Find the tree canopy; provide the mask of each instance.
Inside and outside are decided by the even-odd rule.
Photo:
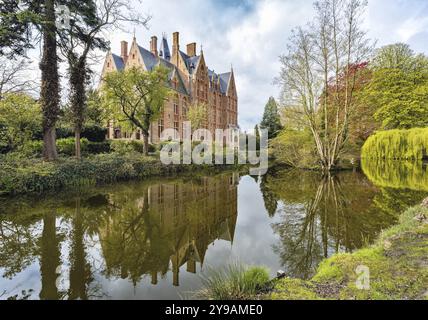
[[[424,127],[428,125],[428,58],[423,55],[417,55],[410,49],[408,45],[400,44],[396,44],[381,48],[378,52],[373,62],[373,73],[371,81],[366,88],[364,93],[367,103],[372,106],[377,110],[374,116],[382,125],[382,129],[408,129],[418,127]]]
[[[152,122],[158,120],[162,113],[165,102],[169,95],[170,90],[167,85],[169,70],[161,66],[157,66],[153,71],[145,71],[139,68],[131,68],[125,71],[108,73],[103,80],[102,91],[104,105],[110,112],[113,118],[118,120],[123,127],[134,128],[141,129],[144,139],[145,154],[148,152],[148,138],[150,126]]]

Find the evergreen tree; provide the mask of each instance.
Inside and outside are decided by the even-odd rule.
[[[41,82],[40,101],[42,109],[43,119],[43,139],[44,143],[43,154],[44,158],[49,161],[57,159],[56,139],[55,130],[60,111],[59,81],[58,62],[58,40],[65,32],[66,28],[57,28],[57,21],[56,6],[61,5],[76,9],[76,17],[85,21],[93,18],[95,9],[94,0],[84,1],[90,4],[83,6],[76,5],[77,1],[65,0],[3,0],[0,4],[0,42],[2,45],[0,49],[0,55],[6,55],[12,58],[19,56],[25,56],[27,50],[31,49],[40,37],[43,43],[42,52],[42,58],[40,62],[41,78]]]
[[[264,113],[262,121],[260,125],[261,128],[268,129],[269,134],[269,138],[273,138],[277,136],[279,132],[282,128],[280,117],[278,111],[278,107],[276,102],[274,98],[270,97],[268,102],[265,107]]]

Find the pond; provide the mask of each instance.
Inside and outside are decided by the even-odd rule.
[[[190,299],[201,287],[203,278],[214,269],[238,262],[245,264],[267,266],[273,277],[278,270],[283,270],[290,276],[306,279],[312,276],[321,260],[337,252],[351,252],[372,242],[382,230],[396,223],[400,213],[407,207],[419,203],[428,193],[427,168],[421,164],[408,166],[402,169],[365,164],[365,172],[343,172],[324,178],[318,173],[293,170],[275,171],[261,177],[252,177],[233,172],[226,172],[215,176],[185,177],[124,183],[78,191],[66,191],[53,196],[0,199],[0,299]],[[389,170],[395,170],[396,174],[385,174]]]

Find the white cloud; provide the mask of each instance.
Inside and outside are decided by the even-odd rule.
[[[208,66],[219,73],[229,71],[231,63],[235,69],[239,98],[239,121],[244,130],[251,129],[261,118],[265,104],[270,96],[278,96],[280,89],[272,84],[279,71],[278,56],[285,52],[287,40],[293,27],[305,24],[313,18],[312,0],[247,0],[243,1],[193,0],[180,1],[172,0],[143,0],[142,5],[136,5],[136,10],[151,14],[153,18],[150,23],[150,30],[140,28],[135,31],[139,44],[148,47],[151,35],[161,36],[164,31],[171,40],[171,33],[179,30],[181,37],[180,42],[184,51],[187,43],[197,41],[198,49],[202,43]],[[400,41],[409,43],[416,51],[428,53],[428,2],[424,0],[370,0],[365,23],[371,38],[379,40],[378,44],[383,45]],[[113,51],[119,53],[121,40],[132,40],[132,26],[128,35],[118,31],[109,35]]]

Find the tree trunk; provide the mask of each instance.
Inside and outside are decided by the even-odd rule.
[[[41,76],[41,104],[43,112],[43,139],[44,143],[43,152],[43,157],[48,161],[52,161],[57,159],[55,127],[59,112],[59,85],[58,64],[55,19],[55,13],[54,0],[45,0],[45,23],[42,28],[43,36],[43,56],[40,64]]]
[[[148,133],[144,132],[142,132],[143,136],[144,146],[144,155],[147,156],[148,156],[149,152],[149,138]]]
[[[84,124],[86,105],[86,88],[85,84],[87,72],[86,65],[86,58],[82,56],[78,58],[73,54],[75,53],[70,53],[68,58],[69,62],[70,84],[70,101],[73,117],[75,136],[75,155],[77,159],[81,160],[81,147],[80,138],[82,130]]]
[[[43,134],[43,158],[47,161],[52,161],[56,160],[58,156],[57,152],[56,143],[56,133],[55,128],[45,128]]]
[[[80,140],[81,136],[81,132],[80,128],[76,128],[75,131],[75,155],[78,160],[82,159],[81,158],[81,142]]]

